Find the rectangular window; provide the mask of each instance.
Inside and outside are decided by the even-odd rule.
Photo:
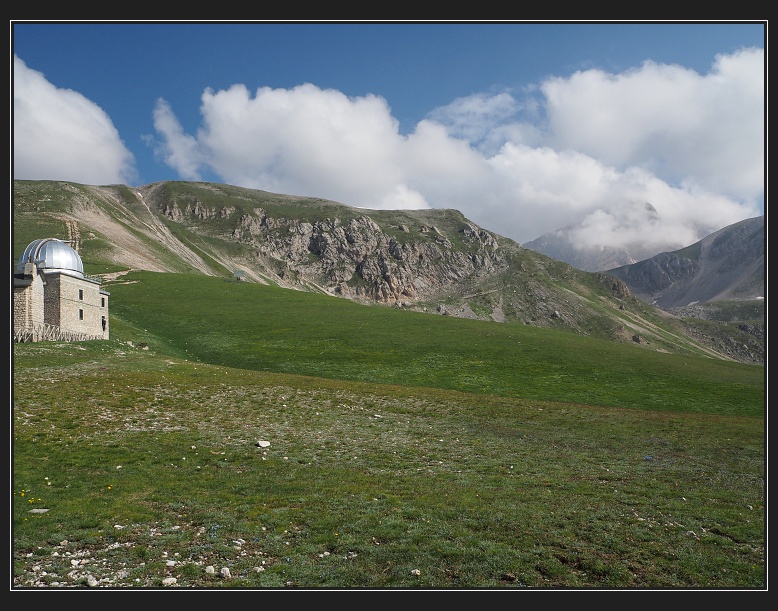
[[[83,300],[83,290],[81,289],[79,289],[79,300]]]
[[[103,298],[105,297],[101,298],[101,307],[105,307],[105,298]]]
[[[83,320],[84,318],[84,313],[83,309],[79,309],[79,320]]]

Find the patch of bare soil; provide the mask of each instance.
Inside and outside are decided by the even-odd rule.
[[[176,271],[170,265],[159,259],[143,240],[128,229],[127,225],[120,223],[97,207],[85,202],[80,206],[74,206],[72,214],[65,219],[68,224],[68,231],[79,235],[79,224],[84,231],[88,228],[110,238],[115,247],[110,254],[114,263],[136,269],[159,272],[169,272]],[[148,219],[141,219],[126,209],[122,203],[108,190],[94,187],[100,194],[101,198],[109,200],[119,213],[132,220],[133,228],[148,235],[151,243],[161,243],[184,261],[205,274],[212,273],[202,258],[188,248],[175,237],[164,224],[149,211]],[[136,191],[137,198],[148,208],[141,193]]]

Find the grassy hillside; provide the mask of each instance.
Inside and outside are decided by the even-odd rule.
[[[161,343],[187,358],[234,367],[359,381],[431,387],[502,396],[648,409],[762,417],[764,408],[764,368],[757,366],[731,363],[717,359],[657,353],[635,343],[620,344],[519,324],[502,324],[401,311],[378,306],[369,307],[338,298],[254,284],[233,282],[211,277],[139,272],[123,276],[120,282],[107,285],[112,295],[112,313],[144,330],[145,342],[155,346]]]
[[[710,324],[702,328],[643,303],[612,277],[584,272],[516,244],[496,234],[479,231],[457,210],[364,210],[317,198],[290,196],[214,183],[160,182],[135,189],[122,185],[94,186],[54,181],[14,181],[14,202],[12,266],[30,242],[43,236],[72,240],[90,274],[106,276],[131,269],[230,278],[238,269],[248,281],[344,297],[361,302],[385,301],[386,306],[444,314],[455,317],[519,323],[629,344],[638,336],[642,346],[656,351],[735,358],[743,362],[764,363],[764,339],[759,320],[742,327]],[[349,242],[343,228],[368,214],[371,221],[351,230]]]
[[[13,529],[14,587],[191,588],[765,588],[765,368],[700,356],[658,353],[638,344],[618,344],[520,324],[501,324],[359,305],[343,299],[198,275],[136,272],[105,285],[111,293],[111,341],[100,342],[18,344],[13,347]]]

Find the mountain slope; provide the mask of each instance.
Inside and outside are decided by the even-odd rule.
[[[664,309],[678,308],[708,302],[727,300],[752,300],[764,297],[765,283],[764,252],[764,215],[739,222],[722,229],[683,249],[672,252],[662,253],[640,262],[611,269],[604,272],[624,281],[638,298]]]
[[[18,256],[32,240],[46,236],[72,240],[82,257],[87,272],[108,281],[131,269],[200,274],[272,284],[291,289],[312,291],[360,302],[474,319],[541,326],[626,343],[654,350],[701,353],[720,358],[741,358],[737,351],[723,350],[707,337],[692,337],[678,318],[637,300],[623,281],[609,275],[586,272],[523,247],[507,238],[478,227],[456,210],[366,210],[316,198],[292,196],[211,183],[163,182],[132,188],[123,185],[93,186],[51,181],[14,181],[14,256]]]

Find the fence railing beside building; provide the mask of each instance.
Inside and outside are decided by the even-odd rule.
[[[99,340],[103,337],[79,332],[64,330],[59,327],[45,323],[39,323],[30,328],[14,330],[13,339],[14,343],[19,343],[43,341],[76,341]]]

